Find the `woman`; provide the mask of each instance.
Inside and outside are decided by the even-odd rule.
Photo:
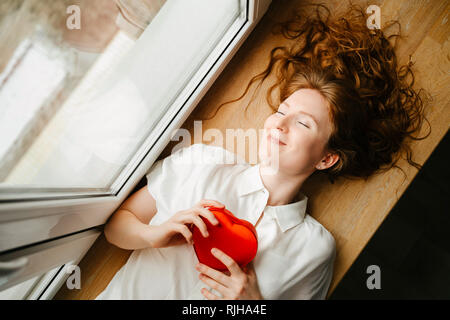
[[[222,160],[231,153],[219,147],[195,144],[155,163],[147,175],[148,185],[129,197],[111,218],[104,230],[107,240],[122,248],[135,249],[130,258],[97,299],[324,299],[331,281],[335,254],[335,241],[326,229],[305,212],[308,198],[300,191],[305,180],[315,172],[324,172],[332,182],[339,176],[366,178],[379,171],[392,168],[401,154],[405,153],[410,164],[420,168],[412,159],[406,139],[419,139],[413,136],[420,128],[424,119],[422,100],[405,78],[411,73],[410,64],[398,68],[393,48],[381,30],[369,30],[366,26],[366,17],[363,10],[353,5],[342,18],[331,19],[329,14],[323,18],[317,5],[315,17],[299,13],[293,20],[280,24],[283,35],[295,41],[291,48],[279,47],[272,50],[268,68],[251,80],[245,91],[258,78],[266,79],[276,66],[277,81],[268,91],[268,101],[275,112],[266,119],[264,126],[266,134],[259,150],[261,162],[254,167],[237,158],[236,164],[226,164]],[[220,272],[198,263],[192,245],[191,225],[196,225],[207,238],[208,231],[202,218],[216,224],[216,219],[204,206],[209,204],[226,207],[237,216],[254,224],[258,234],[258,252],[251,265],[242,270],[229,256],[218,250],[212,253],[227,266],[229,272]],[[271,92],[277,86],[280,90],[280,104],[275,108],[271,101]],[[273,167],[274,150],[278,159],[276,172],[265,169]]]

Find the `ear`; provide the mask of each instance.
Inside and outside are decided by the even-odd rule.
[[[320,161],[315,167],[318,170],[323,170],[332,167],[339,159],[339,155],[335,153],[328,152]]]

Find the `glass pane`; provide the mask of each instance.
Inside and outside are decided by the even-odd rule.
[[[0,193],[3,199],[14,193],[29,198],[52,195],[114,193],[120,186],[114,185],[119,175],[132,165],[144,147],[143,143],[178,95],[186,86],[222,38],[229,35],[233,26],[245,23],[246,14],[244,0],[157,0],[153,1],[139,0],[2,0],[0,7],[0,148]]]
[[[0,300],[23,300],[27,298],[27,297],[34,287],[39,281],[42,276],[43,275],[40,275],[25,281],[0,292]]]
[[[46,286],[51,280],[61,267],[59,266],[49,271],[39,275],[17,284],[7,289],[0,291],[0,300],[22,300],[29,299],[33,300],[37,299],[42,292],[46,287]]]

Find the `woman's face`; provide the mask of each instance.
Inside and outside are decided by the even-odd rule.
[[[300,89],[295,92],[280,104],[278,111],[267,118],[264,125],[265,132],[259,153],[262,161],[272,158],[278,154],[278,160],[277,168],[288,174],[310,174],[317,169],[325,169],[331,166],[338,160],[338,156],[330,153],[325,150],[326,145],[332,132],[332,125],[326,100],[315,90],[311,89]]]

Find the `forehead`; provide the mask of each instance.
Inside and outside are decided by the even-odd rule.
[[[316,90],[312,89],[300,89],[292,94],[282,103],[290,108],[292,112],[305,113],[310,115],[319,124],[325,125],[331,122],[330,120],[328,104],[324,97]]]
[[[327,102],[323,96],[316,90],[312,89],[301,89],[296,91],[287,98],[283,103],[287,104],[288,106],[300,111],[305,111],[312,114],[318,116],[322,114],[328,115],[328,106]]]

